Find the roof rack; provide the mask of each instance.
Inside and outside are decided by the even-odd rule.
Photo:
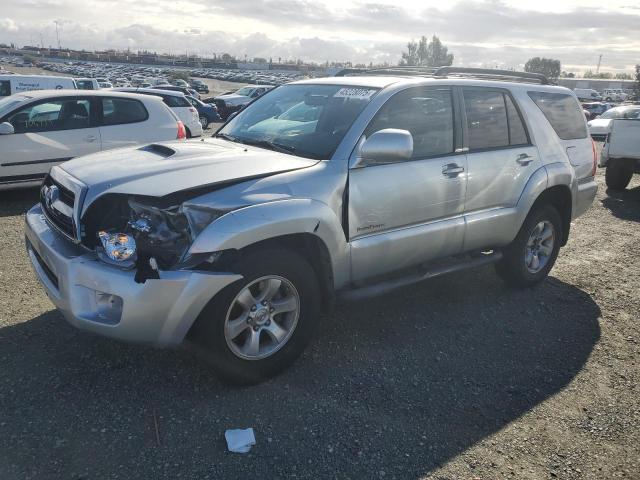
[[[533,82],[545,85],[549,84],[548,78],[542,74],[527,72],[522,72],[507,70],[443,66],[445,67],[402,66],[397,66],[393,67],[389,67],[366,69],[356,69],[354,68],[344,69],[336,73],[335,76],[381,75],[402,76],[419,76],[437,78],[460,77],[475,78],[487,80],[509,81],[520,82]]]

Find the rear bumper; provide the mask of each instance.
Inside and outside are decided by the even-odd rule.
[[[597,185],[594,177],[589,177],[579,180],[574,197],[574,204],[572,210],[572,219],[575,219],[586,212],[592,204],[597,192]]]
[[[94,253],[74,244],[50,228],[43,216],[39,205],[27,212],[25,230],[27,251],[34,270],[50,299],[69,323],[81,329],[122,340],[165,346],[179,344],[183,340],[194,321],[211,298],[226,286],[242,277],[236,274],[183,271],[161,271],[159,279],[151,279],[143,283],[135,283],[133,271],[120,269],[105,264],[97,259]]]

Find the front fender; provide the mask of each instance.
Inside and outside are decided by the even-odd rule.
[[[212,223],[198,236],[189,250],[190,255],[234,249],[238,250],[261,241],[286,235],[306,233],[315,235],[325,244],[330,254],[334,277],[334,283],[337,289],[349,281],[349,249],[339,217],[325,204],[313,199],[286,199],[244,207],[224,215]]]

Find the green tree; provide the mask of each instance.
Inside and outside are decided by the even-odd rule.
[[[616,79],[623,80],[632,80],[634,79],[633,75],[626,72],[623,72],[615,74],[614,78]]]
[[[533,57],[526,62],[524,68],[526,72],[539,73],[544,75],[551,80],[556,80],[559,76],[561,72],[561,61],[555,59],[540,57]]]
[[[638,100],[640,100],[640,64],[639,64],[635,66],[635,80],[633,89],[634,91],[634,97]]]
[[[423,35],[418,43],[412,40],[407,44],[407,51],[402,53],[402,58],[399,65],[408,66],[420,66],[433,67],[448,66],[453,63],[454,55],[448,52],[448,47],[444,46],[439,38],[434,34],[430,41]]]

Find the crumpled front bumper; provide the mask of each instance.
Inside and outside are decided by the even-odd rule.
[[[69,323],[81,329],[122,340],[145,343],[161,346],[176,345],[182,341],[195,320],[209,300],[222,289],[242,277],[238,274],[190,271],[160,271],[160,279],[149,279],[144,283],[135,283],[134,271],[118,269],[98,260],[95,254],[71,242],[49,226],[42,213],[40,206],[36,204],[26,215],[25,231],[27,251],[34,269],[47,294]]]

